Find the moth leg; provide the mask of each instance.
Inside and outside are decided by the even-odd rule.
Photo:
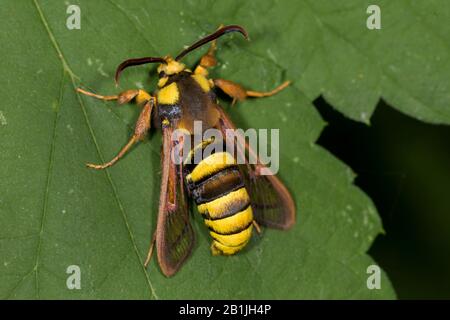
[[[259,235],[260,233],[261,235],[261,229],[260,225],[255,221],[257,220],[253,220],[252,223],[255,228],[255,229]]]
[[[249,97],[255,97],[259,98],[262,97],[266,97],[274,95],[287,87],[290,83],[290,81],[286,81],[271,91],[265,92],[247,90],[240,85],[231,81],[222,79],[214,79],[214,85],[221,89],[222,91],[233,99],[232,106],[238,101],[242,101]]]
[[[151,95],[145,91],[141,89],[133,89],[127,90],[122,92],[117,95],[101,95],[90,92],[80,88],[75,89],[80,93],[89,96],[105,101],[117,100],[118,104],[122,105],[129,102],[135,98],[137,104],[143,104],[151,99]]]
[[[217,61],[215,57],[215,52],[217,49],[216,40],[213,40],[207,53],[201,57],[199,65],[195,68],[194,73],[196,74],[200,74],[204,76],[208,76],[208,72],[207,68],[213,67],[217,65]],[[222,28],[224,24],[221,24],[218,29]]]
[[[154,232],[153,235],[149,250],[147,256],[147,257],[144,263],[144,267],[147,267],[149,263],[151,260],[153,254],[154,248],[156,241],[156,232]]]
[[[117,162],[135,143],[143,139],[150,128],[151,118],[151,113],[153,108],[155,104],[155,97],[151,97],[145,104],[140,114],[135,126],[134,134],[128,142],[111,161],[103,164],[94,164],[88,163],[87,166],[94,169],[104,169],[111,166]]]

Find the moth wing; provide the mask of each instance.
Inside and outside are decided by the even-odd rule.
[[[156,244],[158,261],[162,271],[167,276],[172,276],[177,272],[190,255],[195,241],[195,235],[192,228],[189,217],[189,208],[185,186],[183,179],[183,172],[182,163],[176,164],[171,160],[171,156],[175,149],[175,145],[181,141],[172,141],[172,128],[166,126],[163,131],[162,170],[162,177],[158,218],[156,232]]]
[[[250,197],[254,216],[256,221],[260,224],[267,227],[286,230],[293,226],[295,222],[295,206],[292,197],[282,182],[274,175],[260,175],[256,174],[257,169],[252,165],[240,165],[241,171],[244,177],[244,182]]]

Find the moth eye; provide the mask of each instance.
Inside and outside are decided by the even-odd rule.
[[[160,71],[162,72],[159,72],[158,76],[159,74],[159,78],[161,78],[166,77],[166,73],[164,71]]]

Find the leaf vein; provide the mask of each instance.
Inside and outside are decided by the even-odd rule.
[[[152,297],[159,299],[150,280],[147,272],[141,261],[142,261],[133,235],[124,209],[119,197],[111,176],[106,169],[105,173],[113,191],[113,195],[120,210],[131,242],[137,258],[143,272]],[[69,75],[74,89],[75,91],[77,87],[75,83],[75,79],[79,79],[70,68],[56,40],[38,3],[37,0],[33,0],[33,2],[49,37],[62,63],[64,69]],[[92,139],[99,157],[103,162],[103,158],[97,141],[94,134],[92,127],[88,118],[84,104],[79,94],[76,94]],[[37,274],[36,276],[36,285],[37,283]],[[39,290],[37,289],[37,295]]]

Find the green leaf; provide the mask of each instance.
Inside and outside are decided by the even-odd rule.
[[[370,31],[365,26],[369,1],[309,1],[124,1],[75,1],[81,7],[81,30],[67,30],[67,5],[62,2],[24,1],[4,1],[0,15],[1,65],[0,152],[0,298],[135,298],[139,299],[210,298],[230,299],[249,298],[394,298],[395,294],[386,275],[381,275],[381,290],[368,290],[367,267],[375,263],[366,253],[373,240],[382,230],[381,222],[370,199],[353,184],[355,173],[315,143],[325,124],[310,102],[320,94],[347,116],[367,122],[380,96],[404,112],[429,122],[450,123],[448,45],[448,5],[442,1],[375,1],[382,8],[382,29]],[[113,168],[100,172],[85,169],[84,163],[108,161],[128,140],[139,111],[134,105],[120,107],[76,94],[75,87],[82,86],[104,95],[142,86],[151,91],[155,88],[155,69],[137,68],[126,70],[120,88],[115,88],[112,79],[115,68],[125,58],[153,55],[175,54],[188,44],[216,28],[220,23],[245,25],[252,39],[248,43],[236,35],[228,35],[219,41],[218,59],[220,63],[210,75],[236,81],[252,89],[267,90],[287,79],[295,80],[293,85],[275,97],[248,100],[231,109],[227,100],[221,102],[238,126],[244,128],[280,128],[280,177],[292,192],[298,208],[298,223],[288,232],[266,230],[262,237],[255,236],[245,251],[233,257],[212,257],[209,250],[210,238],[199,215],[194,212],[193,223],[198,239],[192,256],[176,276],[169,279],[162,275],[154,259],[147,270],[142,266],[156,221],[160,172],[160,134],[155,131]],[[72,265],[80,266],[81,290],[68,290],[66,269]],[[185,61],[193,66],[205,49],[192,53]]]
[[[221,7],[222,14],[227,15],[236,13],[233,17],[234,21],[245,24],[256,37],[248,50],[266,56],[285,69],[288,77],[296,80],[294,85],[312,100],[322,93],[326,100],[340,111],[352,119],[368,123],[374,109],[380,97],[404,113],[424,121],[450,124],[450,66],[447,62],[450,54],[450,28],[446,22],[450,17],[450,4],[444,0],[422,1],[354,0],[340,1],[339,5],[327,0],[311,1],[292,1],[286,4],[269,1],[263,3],[250,1],[239,7],[227,10]],[[366,26],[366,21],[369,16],[366,12],[367,6],[376,4],[381,8],[381,30],[369,30]],[[274,19],[257,19],[257,12],[264,12]]]

